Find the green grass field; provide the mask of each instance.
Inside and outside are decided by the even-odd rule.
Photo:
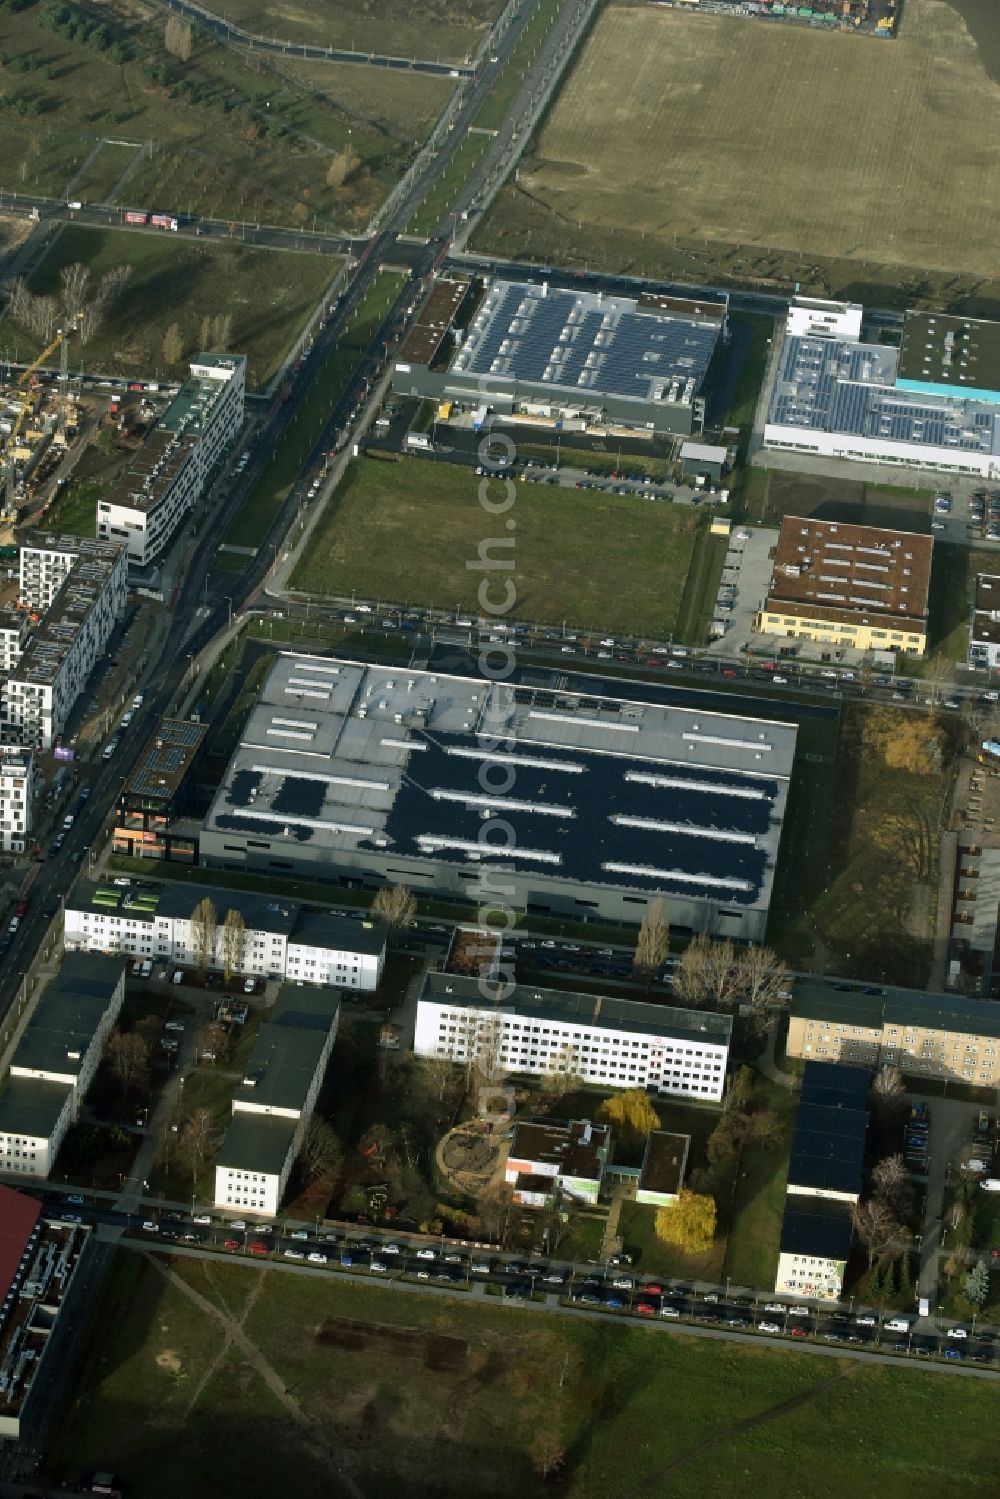
[[[296,334],[300,331],[338,268],[334,258],[250,249],[236,241],[218,246],[173,236],[72,226],[62,230],[30,281],[31,290],[39,296],[59,290],[61,268],[80,262],[89,268],[92,289],[106,271],[125,265],[132,267],[131,279],[103,325],[85,346],[74,340],[70,352],[71,366],[85,371],[181,377],[187,365],[167,365],[162,343],[168,327],[177,322],[182,336],[185,358],[199,351],[203,318],[229,315],[231,322],[229,348],[248,355],[247,389],[261,389],[276,372]],[[40,351],[40,345],[19,325],[4,317],[0,322],[0,343],[15,343],[21,359]]]
[[[500,128],[529,71],[538,49],[544,42],[561,7],[562,0],[539,0],[504,67],[475,118],[474,126],[481,129],[496,130]]]
[[[678,611],[693,556],[708,520],[694,511],[625,496],[602,497],[586,492],[522,483],[516,485],[514,548],[491,553],[514,558],[515,618],[558,623],[566,621],[584,629],[666,637],[677,628]],[[308,554],[294,574],[294,586],[309,592],[359,596],[408,604],[475,610],[482,572],[466,567],[478,559],[480,544],[504,533],[504,522],[488,514],[478,502],[479,480],[467,469],[409,457],[396,464],[364,460],[352,464],[331,503]],[[503,492],[496,484],[493,502],[502,502]],[[503,590],[494,586],[489,597],[500,598]]]
[[[223,1322],[190,1302],[137,1255],[121,1251],[68,1399],[43,1459],[42,1476],[56,1484],[95,1466],[113,1468],[142,1499],[256,1493],[339,1494],[336,1470],[346,1468],[367,1499],[457,1499],[458,1495],[632,1499],[641,1494],[733,1499],[772,1493],[795,1499],[904,1499],[945,1492],[983,1499],[998,1492],[1000,1465],[993,1433],[998,1397],[994,1384],[695,1337],[668,1330],[517,1310],[494,1299],[437,1297],[177,1258],[172,1268],[220,1314],[240,1317],[254,1360],[235,1344],[225,1350]],[[538,1470],[546,1451],[560,1458],[558,1473],[546,1481]],[[264,1372],[299,1410],[297,1421],[264,1381]]]
[[[106,486],[99,481],[74,479],[68,484],[58,500],[52,505],[38,523],[38,529],[45,531],[89,537],[96,537],[96,505]]]
[[[466,135],[445,170],[435,182],[417,210],[405,227],[406,234],[422,238],[430,237],[441,220],[448,212],[465,183],[485,154],[490,144],[490,137],[484,133]]]
[[[366,293],[337,344],[313,382],[306,398],[296,417],[272,451],[268,467],[257,481],[224,538],[226,543],[236,546],[257,546],[262,542],[328,420],[332,408],[339,399],[406,279],[402,273],[382,270]]]

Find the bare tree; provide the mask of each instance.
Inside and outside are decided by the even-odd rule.
[[[508,1182],[490,1184],[477,1198],[476,1209],[482,1231],[485,1236],[502,1244],[506,1237],[513,1205],[513,1186]]]
[[[412,925],[416,914],[416,900],[412,892],[408,887],[399,885],[388,885],[382,887],[377,893],[372,903],[371,911],[373,916],[384,923],[394,935]]]
[[[927,691],[931,702],[936,704],[952,676],[953,669],[952,664],[943,653],[931,656],[926,660],[923,678],[923,684]]]
[[[636,975],[648,981],[661,967],[669,953],[669,924],[666,904],[661,896],[656,896],[648,907],[638,933],[633,961],[633,969]]]
[[[855,1230],[866,1249],[870,1267],[878,1259],[888,1256],[898,1258],[912,1241],[912,1234],[898,1220],[890,1205],[880,1197],[872,1198],[852,1204],[851,1213]]]
[[[307,1183],[321,1187],[328,1192],[332,1191],[342,1168],[343,1160],[343,1150],[340,1140],[327,1121],[313,1114],[305,1130],[299,1155],[303,1175]]]
[[[142,1088],[148,1079],[150,1058],[150,1048],[144,1037],[137,1030],[127,1031],[115,1030],[109,1039],[106,1056],[109,1069],[127,1094]]]
[[[555,1094],[565,1094],[581,1086],[582,1080],[579,1063],[580,1059],[577,1046],[571,1042],[566,1042],[550,1055],[547,1072],[542,1076],[541,1083],[543,1091]]]
[[[200,1027],[195,1036],[196,1056],[198,1060],[207,1059],[215,1060],[226,1055],[229,1043],[229,1034],[225,1026],[220,1021],[212,1020]]]
[[[890,1064],[885,1064],[878,1069],[873,1079],[870,1091],[870,1100],[874,1112],[886,1118],[898,1113],[905,1107],[905,1086],[902,1075],[898,1068]]]
[[[23,276],[14,276],[4,289],[8,316],[15,321],[27,324],[29,316],[29,310],[32,299],[27,282]]]
[[[420,1071],[431,1092],[439,1101],[443,1101],[456,1076],[455,1062],[449,1051],[442,1051],[437,1055],[420,1058]]]
[[[183,338],[178,322],[173,322],[165,331],[162,344],[162,352],[165,363],[169,365],[179,364],[183,356],[184,348]]]
[[[749,1009],[749,1024],[754,1031],[763,1034],[772,1024],[771,1009],[785,1003],[789,991],[790,977],[788,970],[771,948],[752,945],[740,953],[737,961],[739,998]]]
[[[196,1183],[207,1157],[215,1147],[217,1140],[217,1133],[211,1113],[207,1108],[197,1108],[186,1120],[181,1130],[178,1142],[182,1157],[186,1160],[191,1172],[192,1184]]]
[[[164,37],[164,43],[166,51],[183,62],[190,60],[192,53],[193,30],[191,21],[170,15],[166,21]]]
[[[244,966],[246,946],[246,927],[244,918],[240,912],[232,908],[227,911],[223,922],[222,937],[224,976],[227,983],[235,973],[240,973]]]
[[[485,1088],[495,1086],[505,1077],[507,1071],[503,1058],[504,1039],[503,1018],[500,1013],[478,1016],[478,1024],[475,1020],[475,1033],[473,1047],[474,1068]]]
[[[80,317],[86,305],[90,271],[84,264],[78,262],[61,268],[60,274],[60,291],[59,296],[60,310],[64,323],[75,324]]]
[[[217,930],[217,915],[215,905],[207,895],[195,907],[190,918],[192,945],[199,974],[204,976],[214,956]]]
[[[872,1171],[872,1180],[876,1195],[886,1203],[900,1220],[906,1219],[911,1209],[913,1202],[913,1190],[903,1157],[897,1153],[877,1162]]]
[[[699,933],[686,948],[674,972],[673,981],[674,992],[681,1001],[694,1006],[709,1004],[721,1008],[731,1008],[736,994],[738,977],[735,950],[731,941],[713,942],[706,933]]]

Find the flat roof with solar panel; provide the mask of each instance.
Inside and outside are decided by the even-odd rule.
[[[205,739],[207,726],[183,720],[165,719],[160,722],[149,744],[125,782],[122,794],[123,801],[147,808],[161,803],[166,808],[175,798]]]
[[[423,888],[454,889],[500,857],[538,898],[564,887],[577,903],[607,910],[609,891],[640,911],[648,891],[732,911],[766,914],[795,748],[796,725],[710,711],[505,684],[432,672],[283,654],[269,673],[206,820],[200,844],[203,862],[215,866],[310,870],[327,879],[358,867]],[[515,831],[509,847],[492,851],[483,836],[498,818]],[[509,790],[494,792],[483,765],[493,766]]]
[[[663,304],[648,298],[641,303],[629,298],[499,279],[492,281],[451,365],[451,373],[530,383],[540,391],[588,398],[608,394],[644,402],[691,405],[701,390],[726,315],[726,301],[671,301]]]

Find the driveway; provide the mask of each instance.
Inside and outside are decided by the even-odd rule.
[[[717,613],[717,618],[725,622],[725,633],[713,640],[707,649],[709,654],[736,655],[754,639],[759,645],[765,638],[753,635],[753,622],[767,594],[771,577],[771,551],[777,542],[778,534],[774,529],[741,526],[734,527],[720,583],[720,599],[732,604],[731,609]]]
[[[946,1098],[934,1097],[926,1100],[930,1114],[929,1149],[929,1163],[923,1236],[920,1249],[919,1295],[928,1297],[934,1310],[940,1271],[939,1256],[941,1245],[942,1216],[948,1168],[971,1138],[982,1105]]]

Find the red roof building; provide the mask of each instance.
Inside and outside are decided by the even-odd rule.
[[[4,1297],[15,1281],[25,1251],[41,1215],[41,1204],[33,1198],[6,1186],[0,1186],[0,1300]]]

